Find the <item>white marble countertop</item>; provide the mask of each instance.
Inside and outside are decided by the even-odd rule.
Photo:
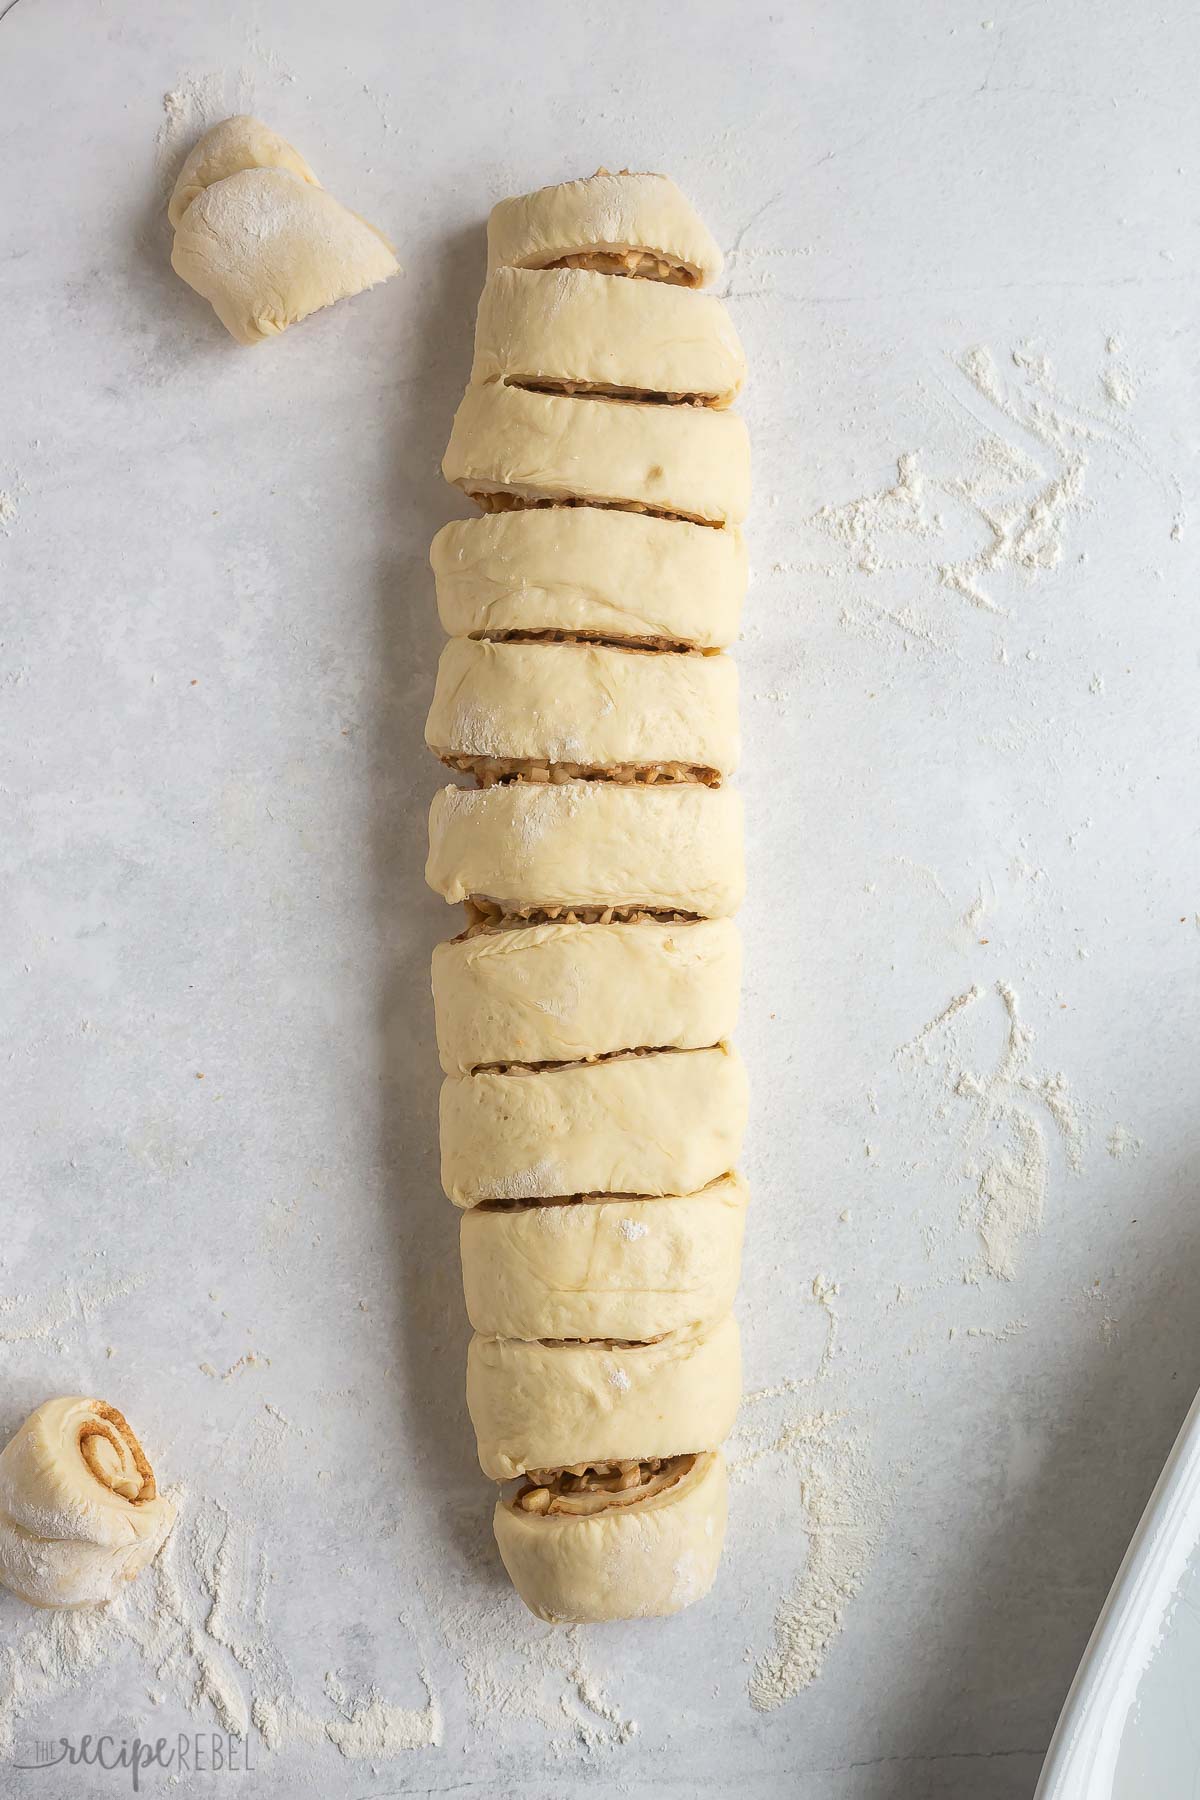
[[[1,1429],[51,1392],[100,1392],[127,1411],[184,1507],[168,1565],[102,1621],[47,1620],[0,1596],[0,1760],[29,1760],[37,1740],[247,1730],[252,1774],[148,1773],[143,1791],[265,1796],[791,1794],[810,1800],[1028,1796],[1080,1649],[1200,1373],[1196,1204],[1197,636],[1196,9],[1184,3],[832,5],[458,5],[20,1],[0,19],[0,662],[4,1232],[0,1233]],[[421,737],[439,643],[426,545],[456,505],[437,468],[466,369],[491,202],[598,165],[669,168],[727,248],[727,293],[751,361],[755,576],[740,655],[750,864],[743,1047],[753,1077],[752,1210],[741,1302],[748,1382],[727,1557],[712,1600],[678,1621],[556,1634],[525,1616],[499,1571],[465,1415],[455,1221],[438,1188],[428,952],[453,922],[422,882],[425,809],[438,777]],[[162,182],[203,124],[251,108],[297,143],[330,189],[396,238],[405,275],[253,352],[238,349],[169,268]],[[14,1794],[113,1795],[130,1777],[83,1768],[12,1776]]]

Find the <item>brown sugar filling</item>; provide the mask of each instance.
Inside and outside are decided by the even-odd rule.
[[[590,1191],[569,1195],[495,1199],[481,1202],[475,1210],[482,1213],[527,1211],[611,1203],[627,1203],[633,1201],[655,1201],[680,1196],[647,1195],[628,1192]],[[727,1174],[713,1178],[696,1192],[703,1193],[730,1178]]]
[[[698,524],[713,529],[725,529],[723,522],[687,513],[653,506],[633,500],[603,500],[572,496],[559,497],[526,495],[503,489],[466,489],[468,497],[486,513],[545,508],[590,506],[602,510],[616,510],[639,513],[668,520]]]
[[[631,248],[611,251],[592,250],[567,254],[543,266],[550,268],[572,268],[618,277],[648,279],[693,288],[699,286],[699,276],[697,272],[648,250]]]
[[[495,630],[480,630],[467,634],[472,640],[505,643],[587,644],[648,653],[691,654],[709,656],[720,654],[718,647],[696,645],[683,640],[654,635],[639,636],[605,632],[597,630],[578,630],[561,627],[530,627]]]
[[[138,1440],[122,1413],[106,1403],[97,1401],[93,1403],[93,1416],[82,1423],[77,1441],[81,1457],[91,1474],[106,1488],[135,1504],[154,1500],[157,1496],[155,1476]],[[102,1443],[116,1454],[117,1463],[114,1469],[112,1455],[101,1448]],[[129,1460],[133,1465],[134,1473],[125,1473]]]
[[[670,1457],[582,1464],[567,1468],[529,1471],[511,1503],[514,1510],[539,1515],[565,1515],[584,1516],[640,1503],[677,1485],[696,1466],[695,1454]]]
[[[677,910],[652,908],[635,904],[619,905],[530,906],[516,909],[506,908],[485,896],[473,896],[464,903],[469,925],[454,942],[478,935],[547,923],[592,924],[635,924],[648,921],[683,925],[700,922],[701,915]]]
[[[686,1049],[679,1046],[639,1046],[572,1058],[536,1062],[504,1061],[472,1066],[471,1073],[496,1073],[510,1075],[549,1073],[568,1068],[591,1066],[601,1063],[653,1056],[693,1053],[693,1046]],[[718,1046],[697,1046],[701,1049]]]
[[[681,392],[652,389],[555,377],[506,375],[503,385],[531,392],[570,397],[582,397],[619,402],[660,405],[680,405],[720,408],[726,397],[715,393]]]
[[[482,788],[514,783],[559,784],[577,780],[615,783],[620,785],[691,784],[720,787],[721,773],[711,767],[672,762],[642,764],[622,763],[602,766],[529,759],[515,759],[479,756],[439,750],[434,752],[447,767],[473,776],[477,785]]]

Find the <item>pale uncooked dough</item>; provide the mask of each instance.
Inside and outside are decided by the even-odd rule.
[[[539,268],[578,253],[646,251],[684,272],[696,286],[713,281],[720,272],[723,260],[719,247],[694,209],[671,179],[658,173],[613,174],[604,170],[591,177],[560,184],[499,202],[491,211],[488,227],[488,272],[504,265]]]
[[[745,378],[745,354],[722,301],[663,283],[621,280],[583,270],[499,268],[487,278],[477,316],[472,382],[551,382],[701,399],[724,407],[735,398]]]
[[[613,509],[555,508],[502,512],[446,524],[434,538],[429,557],[435,574],[440,621],[451,637],[527,630],[590,633],[612,638],[663,639],[704,648],[723,648],[735,640],[747,581],[745,540],[736,528],[720,529]]]
[[[740,1391],[738,1336],[731,1312],[748,1196],[734,1169],[748,1110],[745,1075],[727,1040],[736,1012],[741,949],[729,918],[743,892],[741,801],[724,780],[738,760],[736,674],[719,650],[733,641],[747,579],[739,529],[749,498],[749,449],[743,424],[727,410],[745,376],[741,346],[721,303],[692,291],[720,270],[720,251],[686,200],[665,176],[606,173],[499,203],[489,219],[489,277],[479,307],[471,380],[454,422],[442,469],[485,513],[440,531],[431,551],[447,645],[425,731],[428,745],[481,788],[444,788],[431,805],[427,881],[449,901],[467,901],[471,931],[434,953],[434,1000],[441,1060],[442,1185],[460,1209],[464,1296],[475,1333],[468,1355],[468,1401],[483,1469],[498,1481],[531,1472],[528,1486],[496,1507],[494,1533],[517,1592],[544,1619],[590,1621],[671,1614],[700,1597],[713,1582],[726,1523],[726,1470],[717,1448],[734,1422]]]
[[[646,1340],[679,1328],[711,1322],[730,1311],[737,1285],[748,1192],[740,1176],[726,1175],[695,1194],[645,1199],[590,1199],[555,1205],[479,1207],[463,1212],[460,1237],[464,1291],[469,1321],[479,1334],[519,1339],[550,1338]]]
[[[747,1083],[741,1060],[728,1045],[623,1057],[550,1069],[445,1078],[440,1100],[442,1185],[448,1197],[460,1207],[490,1200],[596,1193],[649,1195],[688,1193],[735,1167],[748,1113]]]
[[[569,1061],[651,1044],[683,1049],[702,1048],[730,1038],[736,1021],[742,958],[738,930],[728,918],[670,925],[647,919],[632,923],[544,923],[521,929],[483,933],[438,945],[433,956],[434,1011],[442,1067],[447,1074],[466,1074],[481,1066],[506,1062]]]
[[[520,1597],[535,1614],[550,1623],[593,1622],[671,1615],[703,1597],[712,1585],[720,1559],[727,1519],[727,1474],[721,1453],[713,1451],[697,1456],[690,1470],[676,1485],[638,1504],[613,1507],[582,1517],[555,1515],[544,1517],[515,1508],[506,1498],[497,1502],[493,1529],[503,1562]]]
[[[177,229],[186,210],[198,196],[216,183],[244,170],[259,168],[280,168],[314,186],[321,185],[305,160],[295,148],[265,124],[250,115],[240,115],[227,119],[210,129],[192,148],[179,172],[168,207],[168,217],[172,227]]]
[[[739,751],[736,666],[729,657],[688,652],[661,653],[580,643],[495,642],[456,638],[443,647],[425,737],[435,753],[508,760],[571,763],[600,770],[614,765],[675,763],[727,775],[736,767]]]
[[[182,170],[168,211],[176,230],[171,261],[176,272],[210,303],[237,342],[251,345],[273,336],[317,310],[382,282],[399,270],[393,249],[380,232],[325,192],[297,151],[255,119],[236,117],[216,127],[196,144]]]
[[[107,1403],[81,1396],[49,1399],[30,1416],[0,1454],[0,1581],[34,1606],[70,1609],[109,1601],[155,1557],[175,1519],[175,1506],[160,1494],[145,1454],[123,1416]]]
[[[507,1480],[528,1471],[596,1462],[682,1454],[719,1447],[732,1427],[740,1400],[741,1380],[739,1338],[735,1318],[729,1314],[717,1322],[672,1332],[653,1343],[547,1343],[474,1336],[467,1352],[467,1400],[482,1469],[495,1480]]]
[[[442,466],[446,479],[472,495],[508,494],[524,499],[581,500],[612,506],[640,506],[708,524],[739,524],[745,517],[750,495],[750,457],[745,425],[738,414],[707,407],[573,397],[493,384],[468,386],[457,411]]]
[[[648,786],[574,780],[556,785],[513,783],[484,789],[444,788],[434,798],[430,814],[427,882],[450,903],[478,896],[492,899],[508,910],[579,905],[638,906],[726,918],[736,911],[744,891],[741,799],[734,788],[685,783]]]

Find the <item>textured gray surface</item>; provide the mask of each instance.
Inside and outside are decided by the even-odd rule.
[[[1185,517],[1196,479],[1195,10],[1173,3],[1136,18],[1122,5],[826,7],[565,7],[260,4],[243,17],[191,5],[24,0],[0,24],[1,343],[0,536],[5,1227],[0,1242],[3,1429],[51,1391],[100,1391],[125,1408],[196,1519],[219,1501],[273,1573],[262,1629],[310,1716],[337,1716],[324,1680],[418,1707],[424,1666],[446,1718],[443,1746],[351,1764],[331,1746],[259,1747],[246,1793],[789,1793],[815,1800],[1027,1796],[1078,1653],[1200,1372],[1196,1327],[1196,555]],[[892,1496],[818,1680],[775,1712],[752,1711],[745,1684],[810,1543],[801,1468],[776,1451],[740,1482],[719,1591],[685,1620],[584,1634],[589,1679],[637,1734],[624,1743],[502,1587],[461,1397],[464,1337],[452,1214],[438,1193],[428,951],[450,922],[422,882],[425,805],[437,779],[421,740],[439,642],[425,548],[454,505],[437,467],[468,362],[491,201],[598,165],[669,168],[731,251],[727,285],[753,370],[744,405],[757,457],[752,587],[741,659],[750,864],[743,1047],[756,1093],[746,1166],[755,1190],[741,1303],[749,1387],[812,1379],[794,1409],[830,1413]],[[153,139],[179,86],[225,113],[251,107],[300,146],[331,190],[395,235],[405,276],[254,351],[239,350],[172,273]],[[994,1139],[1033,1116],[1044,1149],[1045,1230],[1022,1241],[1011,1282],[977,1269],[978,1154],[963,1147],[956,1079],[1002,1063],[1001,982],[1015,990],[1034,1044],[983,1129]],[[187,1680],[124,1651],[17,1719],[17,1738],[189,1727]],[[989,612],[938,574],[1001,540],[969,475],[974,444],[994,431],[1038,465],[1009,483],[1022,506],[1061,476],[1079,489],[979,578]],[[545,1696],[542,1719],[473,1703],[463,1673],[471,1645]],[[957,1052],[896,1060],[893,1052],[975,983]],[[927,491],[840,520],[818,514],[888,488],[912,451]],[[1007,421],[955,361],[984,344],[1024,423]],[[1076,1173],[1039,1082],[1061,1069],[1080,1125]],[[837,1341],[823,1365],[815,1275],[836,1283]],[[266,1678],[215,1646],[247,1703]],[[0,1597],[0,1643],[17,1645],[30,1617]],[[1076,423],[1054,450],[1035,427],[1054,409]],[[120,1791],[74,1770],[63,1794]],[[1118,1124],[1143,1146],[1109,1153]]]

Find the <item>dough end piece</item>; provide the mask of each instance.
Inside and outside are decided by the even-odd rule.
[[[192,148],[180,170],[168,207],[168,218],[176,230],[188,208],[199,195],[217,182],[246,169],[271,167],[284,169],[305,182],[320,187],[319,181],[300,153],[289,143],[261,121],[250,115],[239,115],[224,120],[204,134]]]
[[[131,1426],[114,1406],[94,1398],[70,1396],[46,1400],[24,1423],[0,1454],[0,1582],[31,1604],[44,1608],[65,1609],[107,1603],[154,1559],[170,1531],[177,1513],[172,1501],[159,1493],[153,1470]]]
[[[727,1472],[719,1451],[698,1455],[675,1485],[645,1501],[581,1515],[537,1514],[502,1498],[494,1511],[494,1532],[504,1565],[521,1599],[536,1616],[550,1623],[596,1623],[673,1615],[704,1597],[712,1586],[720,1560],[727,1518]]]
[[[196,146],[182,169],[168,211],[177,230],[170,260],[177,275],[209,302],[236,342],[249,346],[276,335],[314,312],[388,280],[399,268],[392,245],[377,229],[329,195],[294,148],[254,118],[234,118],[215,128]]]

